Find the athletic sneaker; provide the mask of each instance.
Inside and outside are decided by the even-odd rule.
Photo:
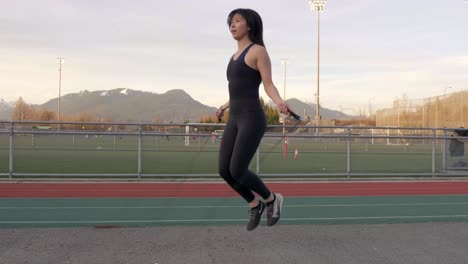
[[[275,198],[272,202],[266,204],[267,208],[267,226],[272,226],[276,224],[279,221],[281,214],[283,203],[283,197],[280,193],[276,193],[274,194]]]
[[[265,205],[262,201],[259,201],[259,205],[257,207],[253,208],[251,208],[250,213],[251,213],[250,220],[247,226],[247,230],[250,231],[254,230],[259,224],[263,213],[265,209],[266,206]]]

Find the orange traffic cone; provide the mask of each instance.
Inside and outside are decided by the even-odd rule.
[[[297,159],[299,158],[299,152],[297,147],[296,146],[295,151],[294,158]]]
[[[287,159],[288,153],[288,139],[289,138],[285,137],[284,145],[284,149],[283,153],[284,159]]]

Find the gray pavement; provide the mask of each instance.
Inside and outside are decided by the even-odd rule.
[[[93,264],[118,263],[133,264],[172,264],[243,263],[247,264],[256,263],[364,264],[368,263],[385,264],[468,264],[468,222],[450,223],[437,223],[328,225],[280,225],[273,227],[260,226],[254,232],[247,232],[244,226],[186,226],[118,228],[105,229],[83,228],[36,228],[0,229],[0,264],[32,263],[37,264]]]

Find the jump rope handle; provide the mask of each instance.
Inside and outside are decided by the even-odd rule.
[[[288,110],[290,115],[296,119],[298,121],[302,121],[302,118],[300,116],[293,112],[289,110]]]

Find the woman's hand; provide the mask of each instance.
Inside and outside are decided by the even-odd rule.
[[[289,105],[285,102],[283,101],[279,101],[281,102],[276,103],[276,106],[279,112],[286,115],[289,115],[289,109],[290,109]]]
[[[218,119],[221,119],[224,115],[224,111],[221,106],[216,112],[216,117],[217,115]]]

